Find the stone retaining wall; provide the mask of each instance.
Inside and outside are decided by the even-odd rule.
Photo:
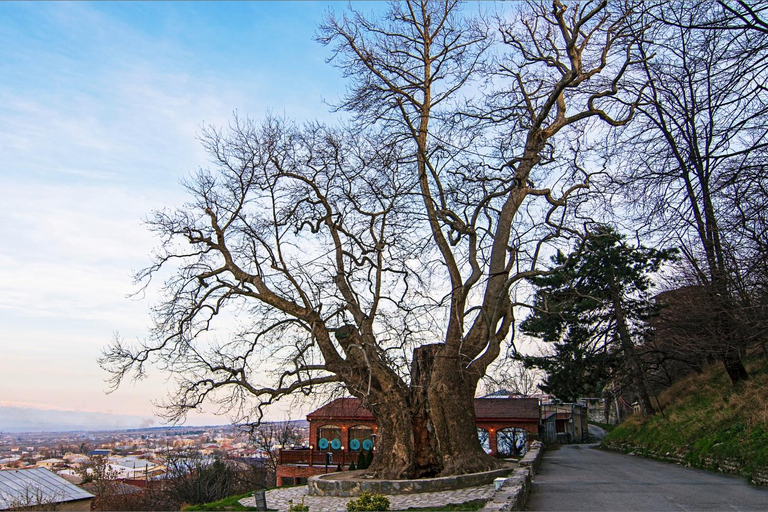
[[[308,479],[308,495],[313,496],[327,496],[348,497],[357,496],[364,491],[382,494],[404,494],[445,491],[489,484],[493,482],[496,478],[509,476],[512,466],[501,469],[480,473],[426,479],[410,480],[356,480],[338,479],[334,474],[313,476]],[[344,472],[344,475],[350,475],[354,472]]]
[[[641,445],[625,442],[613,442],[607,441],[600,446],[604,449],[623,452],[632,455],[637,455],[657,460],[669,462],[684,466],[717,471],[721,473],[743,475],[746,469],[743,462],[735,459],[720,459],[712,457],[700,457],[694,460],[687,451],[665,452],[648,449]],[[768,468],[757,468],[752,473],[749,483],[762,486],[768,486]]]
[[[768,486],[768,468],[760,468],[752,472],[751,483],[762,486]]]
[[[543,453],[542,442],[532,442],[531,448],[523,459],[519,461],[519,468],[514,470],[506,479],[493,496],[479,512],[523,511],[532,488],[532,478],[540,466]]]

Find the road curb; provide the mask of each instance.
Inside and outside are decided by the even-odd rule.
[[[683,449],[674,452],[653,450],[644,445],[625,441],[616,442],[611,441],[600,444],[600,449],[624,454],[632,456],[638,456],[652,460],[675,464],[679,466],[690,467],[716,473],[729,474],[745,477],[747,472],[747,466],[744,461],[726,458],[722,459],[710,456],[700,456],[693,459],[689,458],[690,453]],[[768,467],[753,467],[748,473],[747,482],[757,486],[768,487]]]
[[[520,467],[516,469],[507,477],[493,496],[479,512],[486,512],[520,511],[524,509],[532,487],[532,478],[536,473],[541,463],[541,458],[543,454],[543,448],[541,442],[537,441],[532,443],[531,448],[525,456],[518,463]]]

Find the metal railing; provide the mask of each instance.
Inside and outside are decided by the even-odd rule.
[[[327,464],[332,467],[341,464],[345,469],[351,462],[358,462],[359,451],[334,450],[325,451],[306,449],[281,449],[279,453],[279,464],[284,465],[294,465],[325,466]]]

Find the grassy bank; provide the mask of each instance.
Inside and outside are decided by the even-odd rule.
[[[590,424],[600,427],[608,433],[612,432],[616,427],[616,425],[612,424],[605,423],[595,422],[590,421]]]
[[[258,510],[254,507],[246,507],[240,504],[238,500],[252,496],[253,493],[247,493],[241,495],[233,496],[214,502],[203,504],[186,506],[181,510],[186,511],[213,511],[246,510]]]
[[[768,484],[768,376],[765,359],[754,358],[746,362],[751,379],[734,387],[721,365],[713,365],[700,375],[692,375],[678,382],[658,397],[663,411],[647,419],[632,417],[615,428],[604,440],[603,447],[631,452],[702,468],[740,474],[757,483]]]

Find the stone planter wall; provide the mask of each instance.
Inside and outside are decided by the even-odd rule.
[[[752,474],[751,483],[762,486],[768,486],[768,468],[762,468],[755,470]]]
[[[495,512],[518,511],[524,510],[532,488],[532,478],[540,466],[543,453],[542,442],[533,442],[531,448],[523,459],[519,461],[519,468],[514,470],[512,474],[505,480],[501,487],[479,512]]]
[[[308,479],[308,495],[313,496],[329,496],[348,497],[357,496],[364,491],[382,494],[404,494],[443,491],[483,485],[492,483],[496,478],[508,476],[513,468],[508,467],[501,469],[480,473],[426,479],[410,480],[364,480],[336,479],[333,474],[313,476]],[[355,472],[343,472],[347,476],[352,476]],[[361,475],[365,471],[360,471]]]

